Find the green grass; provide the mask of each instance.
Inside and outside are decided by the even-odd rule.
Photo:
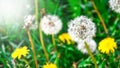
[[[77,17],[77,16],[84,15],[88,17],[94,21],[92,22],[95,22],[97,29],[96,35],[94,38],[97,44],[99,44],[100,41],[106,37],[107,37],[107,34],[105,32],[100,20],[93,7],[91,0],[38,0],[38,23],[40,22],[41,16],[40,12],[42,8],[45,8],[46,9],[46,13],[49,14],[56,15],[60,17],[63,23],[63,27],[59,34],[55,35],[56,44],[57,48],[57,53],[56,51],[53,55],[53,48],[52,39],[50,35],[45,35],[43,32],[43,37],[45,45],[46,48],[50,58],[49,62],[54,63],[59,67],[57,68],[73,68],[73,62],[77,63],[78,68],[94,68],[94,64],[93,61],[89,55],[82,54],[76,47],[77,44],[72,45],[74,44],[69,45],[65,43],[60,42],[58,38],[59,35],[65,32],[67,32],[68,26],[67,26],[69,21]],[[14,66],[14,64],[12,62],[13,59],[12,59],[11,55],[14,50],[18,47],[24,46],[25,45],[30,49],[30,53],[27,56],[27,57],[21,59],[21,60],[16,59],[15,62],[15,64],[16,68],[26,68],[27,65],[26,64],[22,59],[25,59],[29,64],[31,68],[35,68],[35,64],[34,62],[33,55],[29,41],[26,31],[22,28],[24,21],[23,16],[24,18],[24,13],[19,20],[17,19],[4,19],[4,21],[1,17],[0,24],[0,68],[13,68]],[[115,51],[115,53],[108,55],[100,53],[97,49],[94,55],[97,61],[98,67],[101,68],[107,68],[105,67],[112,68],[119,68],[120,66],[120,15],[119,17],[120,14],[116,13],[110,9],[108,2],[108,0],[94,0],[97,7],[105,23],[109,33],[109,36],[114,38],[117,43],[118,48]],[[46,59],[42,48],[39,36],[39,31],[38,29],[36,30],[31,30],[31,33],[35,47],[36,51],[36,56],[39,66],[40,67],[41,67],[46,64]],[[32,0],[31,3],[31,11],[28,11],[28,13],[35,14],[35,10],[34,3]],[[8,25],[9,22],[12,22],[12,24]],[[58,59],[58,54],[60,54],[60,56]]]

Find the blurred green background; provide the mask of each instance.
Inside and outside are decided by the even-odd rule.
[[[78,68],[94,68],[94,64],[92,61],[92,60],[89,55],[85,55],[80,52],[76,47],[77,44],[72,45],[74,44],[68,45],[68,44],[60,42],[58,38],[59,35],[65,32],[67,32],[68,27],[67,25],[69,21],[77,17],[77,16],[84,15],[90,18],[94,22],[95,22],[97,29],[96,35],[94,38],[97,44],[104,38],[107,37],[99,18],[95,11],[91,2],[91,0],[38,0],[38,9],[39,15],[38,13],[39,21],[40,23],[40,12],[42,8],[45,8],[47,14],[50,14],[59,16],[62,21],[63,25],[63,27],[59,34],[55,35],[56,45],[57,45],[58,53],[52,54],[52,51],[53,47],[51,37],[50,35],[46,35],[43,33],[44,40],[47,51],[49,54],[50,58],[50,62],[56,63],[58,66],[58,68],[73,68],[73,64],[74,62],[77,63]],[[5,7],[4,9],[0,8],[0,68],[13,68],[11,53],[16,49],[14,48],[20,47],[25,45],[29,47],[30,50],[32,50],[31,49],[28,37],[26,32],[23,28],[24,22],[24,18],[26,15],[33,14],[34,16],[35,12],[35,5],[34,0],[0,0],[0,4],[4,3],[2,2],[8,3],[6,2],[13,4],[14,6],[14,8],[6,12],[2,11],[7,9],[7,7],[3,6]],[[117,49],[113,55],[108,56],[104,54],[99,53],[98,49],[94,54],[98,64],[99,68],[119,68],[120,66],[120,18],[118,13],[116,13],[110,9],[109,5],[108,0],[94,0],[95,3],[100,13],[104,20],[109,32],[109,35],[114,38],[117,43],[118,48]],[[42,67],[46,62],[45,56],[43,52],[39,38],[39,33],[38,29],[36,30],[32,30],[31,33],[34,41],[37,57],[38,62],[40,67]],[[36,67],[35,66],[32,51],[29,52],[31,53],[26,57],[26,59],[29,63],[31,67],[32,68]],[[21,60],[17,60],[16,63],[17,68],[20,66],[20,68],[24,68],[26,67],[25,63]],[[60,58],[56,58],[58,54],[60,54]]]

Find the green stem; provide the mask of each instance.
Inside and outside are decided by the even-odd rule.
[[[23,63],[24,61],[28,67],[26,68],[31,68],[27,60],[23,59],[22,58]]]
[[[38,0],[35,0],[35,9],[36,21],[38,24]]]
[[[96,60],[89,47],[87,43],[85,41],[85,46],[87,50],[93,61],[95,65],[95,68],[99,68],[98,67]]]
[[[55,52],[57,49],[56,47],[54,35],[52,35],[52,41],[54,46]]]
[[[34,61],[35,61],[36,68],[38,68],[38,64],[36,56],[36,51],[35,50],[33,41],[29,30],[27,30],[27,32],[29,39],[32,49],[34,57]]]
[[[45,55],[47,62],[49,61],[49,57],[45,47],[43,38],[42,34],[41,25],[41,21],[40,24],[39,29],[40,37],[40,41]]]
[[[95,4],[94,0],[91,0],[94,8],[99,18],[104,29],[107,35],[108,35],[108,30],[102,17]]]
[[[41,24],[41,20],[40,21],[39,28],[40,40],[44,53],[46,58],[47,62],[49,61],[49,56],[46,50],[44,43],[44,41],[42,33]],[[46,14],[46,12],[44,8],[42,9],[41,10],[41,18]]]

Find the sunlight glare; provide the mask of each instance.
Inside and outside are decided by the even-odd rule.
[[[10,1],[11,2],[7,1],[2,1],[0,4],[0,8],[2,15],[5,14],[3,15],[7,15],[15,13],[16,6],[14,6],[14,4]]]

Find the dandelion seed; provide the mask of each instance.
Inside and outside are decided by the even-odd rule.
[[[120,0],[109,0],[109,4],[111,9],[118,13],[120,13]]]
[[[91,52],[95,52],[97,46],[95,41],[92,39],[91,40],[87,40],[86,42],[88,45],[91,51]],[[88,52],[85,47],[84,41],[80,41],[78,44],[77,48],[84,54],[87,54]]]
[[[26,57],[26,56],[29,52],[29,51],[26,46],[18,48],[12,53],[11,57],[12,55],[12,58],[16,59],[18,57],[19,60],[22,56]]]
[[[53,34],[57,34],[62,28],[62,22],[61,21],[57,16],[53,15],[45,15],[41,20],[41,27],[44,33],[47,34],[51,34],[49,35]]]
[[[55,64],[51,63],[49,64],[48,62],[47,64],[42,67],[45,68],[57,68],[57,66]]]
[[[95,34],[96,30],[95,24],[89,19],[85,16],[82,16],[78,17],[71,21],[70,22],[68,26],[69,28],[68,27],[68,32],[73,40],[77,42],[79,42],[81,40],[91,39]]]
[[[111,38],[110,37],[106,38],[101,41],[100,42],[98,48],[98,50],[102,53],[109,54],[110,53],[114,53],[115,49],[117,49],[117,45],[114,39],[115,38]]]

